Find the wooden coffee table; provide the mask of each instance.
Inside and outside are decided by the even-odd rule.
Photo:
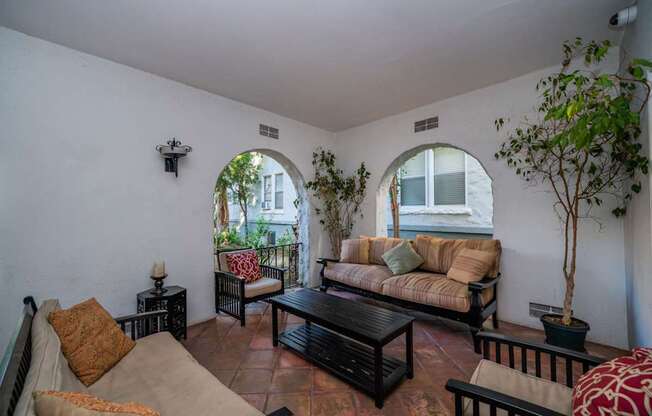
[[[378,408],[382,408],[384,400],[388,393],[399,384],[403,377],[413,378],[413,342],[412,317],[382,308],[308,289],[304,289],[271,298],[272,309],[273,345],[277,347],[279,342],[309,361],[326,370],[373,397]],[[406,338],[406,361],[383,356],[383,346],[404,333]],[[306,324],[279,334],[277,313],[279,309],[305,319]]]

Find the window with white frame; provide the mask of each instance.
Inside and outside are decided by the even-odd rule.
[[[400,183],[400,204],[404,207],[419,207],[462,206],[466,204],[466,155],[463,151],[451,148],[430,149],[420,153],[406,162],[399,171]]]
[[[274,191],[274,208],[278,210],[282,210],[284,206],[283,177],[283,173],[275,174]]]
[[[284,207],[284,182],[283,173],[276,173],[278,174],[263,175],[263,181],[262,210],[276,210],[281,211]]]
[[[271,209],[272,195],[272,175],[264,175],[263,178],[263,195],[262,208],[266,210]]]

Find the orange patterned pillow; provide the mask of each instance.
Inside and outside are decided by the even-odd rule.
[[[493,265],[495,260],[493,253],[485,251],[463,248],[454,259],[450,269],[447,274],[447,277],[456,281],[467,284],[471,282],[476,282],[482,280],[487,274]]]
[[[48,320],[61,340],[61,349],[71,369],[84,385],[89,386],[99,379],[116,364],[135,346],[135,342],[125,335],[110,315],[96,300],[92,298],[65,310],[58,310],[50,313]]]
[[[340,262],[344,263],[365,264],[369,264],[369,239],[349,239],[347,240],[343,240],[341,244],[341,249]]]
[[[34,408],[37,416],[60,416],[64,415],[77,416],[102,416],[113,414],[124,416],[160,416],[160,414],[152,409],[143,405],[131,402],[127,403],[116,403],[103,400],[91,395],[77,392],[39,391],[33,392],[34,402]]]

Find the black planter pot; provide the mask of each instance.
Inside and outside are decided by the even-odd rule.
[[[576,318],[572,318],[573,326],[566,326],[546,319],[546,317],[557,318],[561,319],[562,315],[552,314],[547,314],[540,317],[543,324],[546,337],[546,343],[552,345],[586,353],[585,344],[586,335],[590,328],[589,324]]]

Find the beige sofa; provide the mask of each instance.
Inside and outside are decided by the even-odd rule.
[[[497,286],[500,276],[499,270],[501,253],[501,245],[499,240],[450,240],[433,238],[428,236],[418,236],[412,245],[425,261],[419,269],[403,275],[393,275],[382,259],[382,254],[403,240],[396,239],[370,238],[369,264],[343,263],[336,259],[318,259],[322,266],[321,275],[322,279],[321,290],[326,292],[331,286],[408,308],[468,323],[474,335],[482,327],[482,323],[489,317],[493,317],[494,326],[498,327],[497,314]],[[465,284],[448,278],[446,274],[458,252],[465,248],[477,249],[494,253],[495,263],[487,276],[480,281]],[[441,246],[432,245],[434,239],[442,242]]]
[[[31,332],[32,340],[31,361],[20,398],[14,411],[15,416],[34,416],[32,392],[38,390],[52,390],[85,392],[110,401],[123,402],[133,401],[149,406],[164,416],[192,415],[197,416],[222,414],[227,415],[258,416],[263,414],[225,386],[195,360],[182,345],[167,332],[159,332],[137,340],[136,345],[117,365],[88,388],[83,385],[71,371],[61,349],[59,338],[47,320],[48,313],[60,308],[58,300],[46,300],[33,317]]]

